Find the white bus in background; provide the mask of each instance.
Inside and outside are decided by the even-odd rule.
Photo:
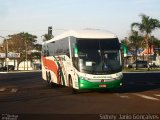
[[[116,35],[112,33],[104,31],[98,30],[81,30],[77,31],[69,31],[43,43],[42,46],[42,75],[43,79],[47,81],[50,86],[54,86],[54,84],[59,84],[65,86],[71,87],[73,91],[71,92],[75,93],[79,90],[89,89],[91,90],[106,89],[114,89],[120,87],[122,84],[122,65],[120,47],[120,43]]]

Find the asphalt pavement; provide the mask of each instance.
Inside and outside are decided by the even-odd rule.
[[[160,118],[159,113],[160,115],[160,73],[158,72],[150,73],[152,72],[146,73],[124,73],[123,86],[115,91],[83,91],[76,95],[71,93],[71,89],[67,87],[56,87],[51,89],[41,77],[41,71],[37,72],[14,73],[0,74],[0,113],[4,114],[19,115],[27,117],[29,115],[35,116],[35,117],[43,115],[52,117],[56,116],[63,116],[60,118],[71,118],[75,119],[78,115],[82,115],[81,117],[88,119],[94,117],[98,119],[105,117],[107,117],[103,115],[118,115],[119,118],[121,114],[129,115],[132,119],[134,114],[146,114],[158,116]]]

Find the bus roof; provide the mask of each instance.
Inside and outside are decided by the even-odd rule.
[[[72,36],[76,38],[84,38],[88,39],[86,38],[91,39],[102,39],[113,38],[117,38],[117,37],[116,35],[112,33],[107,31],[97,30],[72,30],[68,31],[64,33],[59,35],[48,41],[45,42],[48,43],[49,43],[57,40],[71,36]]]

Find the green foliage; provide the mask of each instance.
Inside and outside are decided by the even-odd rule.
[[[130,44],[131,48],[132,48],[136,51],[134,51],[135,54],[134,55],[136,59],[137,62],[137,54],[138,50],[142,45],[143,40],[144,38],[138,34],[138,31],[133,31],[132,29],[132,33],[129,37]],[[136,70],[137,68],[137,63],[136,65]]]
[[[45,34],[43,35],[44,37],[43,41],[47,41],[53,38],[55,36],[51,35]]]
[[[139,35],[138,32],[139,31],[132,31],[131,37],[130,35],[129,38],[130,44],[132,48],[138,48],[142,46],[142,44],[144,37]]]
[[[142,14],[140,15],[141,19],[141,22],[140,23],[136,23],[136,22],[131,24],[131,29],[132,31],[134,27],[138,27],[139,30],[143,33],[145,33],[144,40],[145,45],[146,43],[146,47],[148,50],[151,45],[151,40],[150,42],[151,38],[150,39],[152,31],[154,31],[156,29],[160,28],[160,21],[158,19],[154,19],[149,16],[145,15],[146,14]]]
[[[36,38],[37,40],[37,36],[27,33],[21,32],[21,33],[10,35],[8,36],[11,38],[7,39],[8,43],[8,50],[9,52],[13,52],[20,53],[20,57],[18,60],[17,58],[18,66],[20,62],[25,61],[26,57],[26,51],[28,55],[28,60],[31,60],[32,58],[32,54],[28,54],[28,51],[30,51],[36,48],[35,45],[36,40],[37,42]],[[6,42],[5,40],[3,44],[5,44],[6,46]]]
[[[160,40],[156,38],[153,36],[151,36],[150,39],[150,44],[149,42],[150,46],[153,46],[155,48],[160,48]],[[160,51],[157,52],[160,54]]]
[[[156,29],[160,28],[160,21],[158,19],[154,19],[149,16],[145,15],[146,14],[142,14],[140,15],[141,19],[141,22],[139,23],[136,22],[131,24],[131,30],[133,30],[133,28],[137,27],[139,31],[140,30],[143,34],[144,32],[144,40],[143,42],[148,50],[149,49],[151,48],[153,43],[151,42],[153,42],[151,37],[151,33]],[[137,45],[138,45],[138,43],[136,44],[136,41],[134,41],[135,43],[133,44]],[[149,54],[148,56],[148,62],[149,60]]]
[[[35,50],[41,51],[42,49],[42,45],[40,44],[35,44],[34,47]]]
[[[131,29],[133,30],[134,27],[138,27],[138,28],[141,32],[146,34],[147,35],[151,34],[153,30],[158,29],[156,28],[160,28],[160,21],[158,19],[154,19],[149,16],[145,15],[146,14],[142,14],[140,15],[141,19],[141,22],[140,23],[136,23],[136,22],[131,24]]]

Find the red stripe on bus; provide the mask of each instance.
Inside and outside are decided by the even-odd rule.
[[[58,79],[58,73],[57,75],[58,68],[56,64],[53,60],[46,59],[45,57],[42,57],[43,64],[45,68],[50,70],[56,74],[56,75]]]

